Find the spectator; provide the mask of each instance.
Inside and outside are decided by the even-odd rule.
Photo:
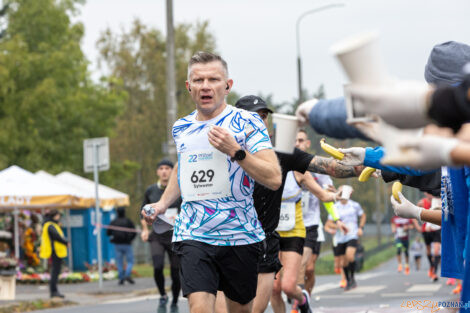
[[[123,285],[125,280],[132,284],[136,283],[131,277],[131,273],[134,261],[133,253],[131,243],[136,236],[134,223],[125,216],[125,208],[120,206],[117,210],[117,218],[110,222],[110,226],[115,226],[120,229],[115,229],[111,228],[107,230],[107,235],[111,238],[110,240],[115,246],[116,261],[118,269],[119,281],[118,285]],[[123,265],[125,257],[127,263],[125,271]],[[121,229],[126,227],[128,230]]]
[[[46,215],[46,219],[43,228],[41,239],[40,254],[40,258],[47,259],[52,258],[52,265],[50,273],[51,278],[49,283],[50,289],[50,298],[57,297],[64,298],[63,294],[59,293],[57,286],[58,279],[61,269],[62,262],[65,257],[67,257],[67,249],[68,241],[64,238],[63,232],[58,223],[62,215],[56,210],[52,210]]]

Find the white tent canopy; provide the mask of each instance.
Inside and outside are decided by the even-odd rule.
[[[77,195],[74,190],[63,184],[55,183],[37,176],[32,173],[14,165],[4,170],[0,171],[0,209],[30,208],[71,207]]]
[[[95,200],[95,182],[88,179],[74,174],[69,172],[63,172],[55,176],[57,180],[67,185],[69,185],[81,190],[83,192],[83,196]],[[99,184],[98,190],[101,207],[105,208],[110,207],[129,206],[129,196],[124,193],[109,187]]]

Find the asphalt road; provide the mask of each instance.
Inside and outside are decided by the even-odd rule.
[[[373,271],[357,274],[358,288],[346,292],[339,288],[339,276],[319,276],[310,302],[314,313],[401,313],[413,313],[418,312],[423,313],[450,312],[442,308],[438,310],[436,304],[434,308],[419,307],[419,304],[436,303],[440,301],[457,301],[459,297],[451,294],[452,286],[446,286],[445,279],[441,278],[438,282],[431,282],[426,273],[427,267],[418,272],[413,271],[407,276],[396,272],[396,260],[391,260]],[[178,310],[170,310],[169,304],[167,308],[158,308],[158,295],[119,299],[93,305],[69,307],[38,311],[44,313],[83,313],[116,313],[120,312],[145,313],[151,312],[164,313],[189,313],[188,306],[186,299],[180,299]],[[272,313],[272,308],[268,307],[267,313]],[[286,306],[288,313],[291,307]]]

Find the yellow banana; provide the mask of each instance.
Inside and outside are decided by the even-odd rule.
[[[375,168],[369,167],[365,167],[361,173],[357,181],[364,182],[368,181],[370,177],[376,170]]]
[[[392,194],[395,199],[400,203],[401,203],[400,199],[398,195],[398,193],[402,191],[402,189],[403,185],[400,182],[396,181],[398,182],[394,182],[392,186]]]
[[[339,160],[341,160],[344,158],[344,154],[334,147],[326,143],[324,138],[323,137],[320,141],[321,148],[327,153],[331,155],[333,157]]]

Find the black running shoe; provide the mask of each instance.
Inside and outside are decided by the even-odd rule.
[[[303,294],[306,300],[304,304],[302,305],[299,303],[298,307],[301,313],[312,313],[309,302],[310,302],[310,297],[307,291],[306,290],[302,290],[302,294]]]

